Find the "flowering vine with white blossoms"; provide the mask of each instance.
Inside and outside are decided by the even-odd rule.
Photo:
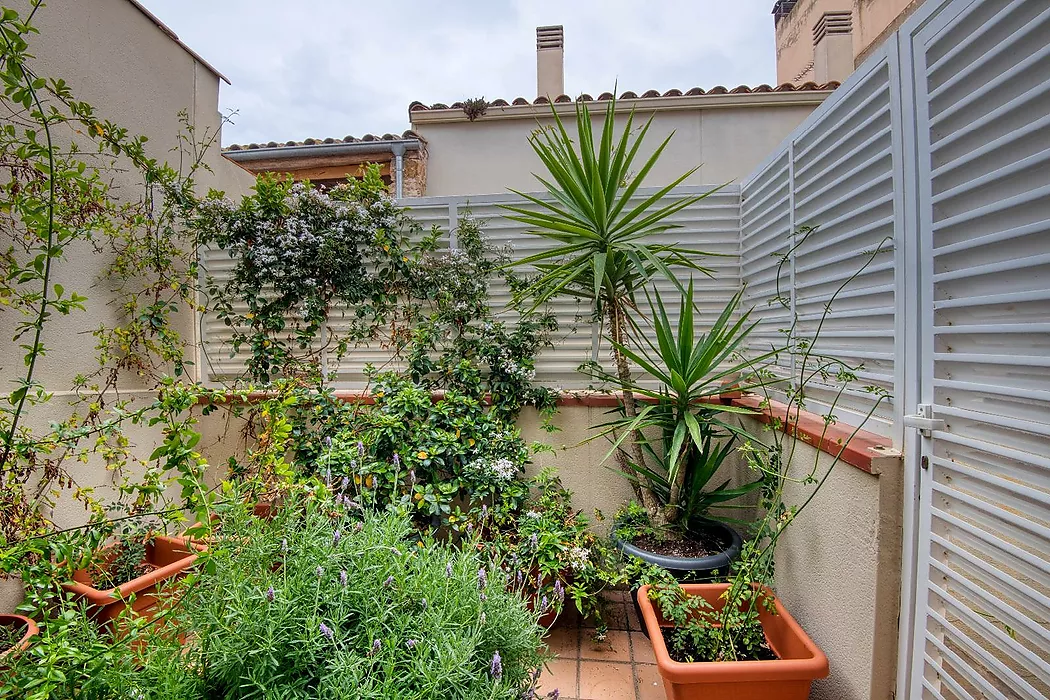
[[[227,252],[235,263],[229,280],[221,284],[209,278],[208,290],[216,316],[232,328],[231,355],[249,349],[248,377],[265,383],[275,376],[317,372],[323,351],[341,358],[355,343],[373,338],[411,284],[413,266],[426,251],[427,245],[409,247],[407,232],[419,228],[389,196],[377,170],[371,168],[362,180],[350,180],[323,193],[309,184],[263,176],[258,180],[254,193],[237,205],[217,192],[204,201],[193,223],[204,244],[214,244]],[[328,323],[337,314],[338,334]]]

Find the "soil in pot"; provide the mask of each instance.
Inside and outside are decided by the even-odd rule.
[[[30,643],[30,639],[38,633],[39,629],[33,621],[20,615],[1,614],[0,619],[0,660],[9,654],[26,649]]]
[[[696,646],[693,639],[673,627],[661,627],[661,632],[670,658],[674,661],[681,663],[689,663],[705,661],[720,661],[725,659],[707,658],[708,654]],[[737,660],[756,661],[775,660],[779,658],[769,645],[768,640],[763,640],[758,652],[754,653],[742,648],[737,649]]]
[[[688,537],[676,538],[672,537],[662,538],[649,534],[642,535],[633,539],[630,543],[636,547],[662,556],[695,559],[710,557],[717,555],[729,549],[733,542],[731,535],[721,528],[704,528]]]

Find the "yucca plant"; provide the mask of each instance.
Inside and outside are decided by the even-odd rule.
[[[586,102],[576,102],[578,142],[573,140],[552,104],[554,126],[536,131],[529,142],[549,173],[549,179],[536,175],[550,199],[511,190],[536,208],[506,204],[507,218],[526,224],[526,232],[549,240],[551,248],[514,263],[534,266],[539,275],[520,295],[531,297],[536,306],[562,295],[590,302],[596,322],[607,322],[617,382],[622,389],[623,408],[629,418],[637,415],[628,356],[623,350],[629,345],[630,311],[636,307],[636,294],[657,275],[681,286],[672,268],[710,274],[697,260],[706,254],[677,245],[656,242],[653,237],[677,227],[669,218],[707,196],[712,192],[667,200],[671,191],[696,171],[695,167],[648,196],[635,199],[639,189],[673,136],[669,135],[635,172],[636,157],[652,122],[652,117],[635,133],[632,112],[618,137],[615,126],[615,99],[608,105],[600,137],[596,142]],[[657,507],[645,488],[636,491],[648,509]],[[616,453],[622,469],[628,468],[626,453]],[[639,445],[634,459],[644,462]]]
[[[633,439],[643,458],[628,461],[627,475],[660,506],[653,523],[659,526],[672,524],[684,530],[711,517],[708,509],[744,495],[762,486],[762,479],[732,489],[728,480],[712,489],[709,483],[733,449],[738,436],[749,437],[725,414],[751,414],[752,410],[718,403],[717,397],[728,383],[738,390],[752,390],[771,381],[761,370],[762,364],[776,354],[776,349],[753,358],[740,355],[739,349],[757,323],[750,321],[750,310],[740,311],[742,291],[733,295],[707,333],[697,335],[694,326],[694,285],[692,279],[680,296],[680,318],[672,319],[658,290],[648,295],[652,321],[651,333],[635,333],[642,340],[636,349],[613,342],[619,352],[642,369],[649,376],[628,381],[626,389],[649,399],[635,416],[625,416],[602,426],[601,434],[616,435],[611,452],[621,452],[622,442]],[[660,437],[654,440],[645,436],[654,433]]]

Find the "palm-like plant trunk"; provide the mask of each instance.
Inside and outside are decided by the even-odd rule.
[[[607,300],[606,309],[609,325],[610,336],[614,342],[613,353],[617,374],[622,390],[622,398],[626,416],[633,418],[637,416],[637,407],[634,395],[630,389],[631,377],[627,359],[619,349],[625,344],[624,320],[625,316],[619,299]],[[632,482],[637,496],[657,526],[664,524],[665,518],[654,494],[651,480],[644,474],[631,469],[627,452],[623,449],[617,449],[616,456],[619,467],[624,474],[635,472],[639,480]],[[646,465],[644,455],[638,435],[631,435],[629,439],[635,462],[640,468]]]

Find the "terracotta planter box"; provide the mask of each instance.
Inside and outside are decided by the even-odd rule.
[[[100,590],[92,587],[90,572],[82,569],[74,572],[73,581],[62,585],[64,589],[84,599],[91,605],[93,618],[103,622],[108,622],[114,619],[128,607],[128,599],[133,593],[136,599],[130,604],[135,614],[152,619],[162,610],[158,589],[166,582],[183,576],[188,568],[194,564],[203,546],[189,543],[185,538],[175,538],[159,535],[146,546],[145,562],[151,568],[149,572],[115,588]],[[104,556],[111,545],[99,551],[100,556]]]
[[[809,697],[811,681],[828,676],[829,667],[827,658],[774,596],[776,614],[764,609],[760,610],[759,616],[767,641],[778,658],[774,660],[685,663],[676,662],[670,658],[660,629],[667,626],[648,597],[648,585],[637,592],[637,598],[654,650],[660,674],[664,681],[666,697],[670,700],[803,700]],[[716,608],[721,605],[719,597],[729,584],[683,584],[684,591],[691,596],[701,595]]]
[[[39,633],[39,629],[33,620],[20,615],[6,614],[0,614],[0,625],[5,627],[22,628],[24,633],[19,641],[13,646],[0,652],[0,662],[1,662],[9,655],[16,654],[27,649],[31,643],[33,637]],[[0,670],[4,667],[0,664]]]

